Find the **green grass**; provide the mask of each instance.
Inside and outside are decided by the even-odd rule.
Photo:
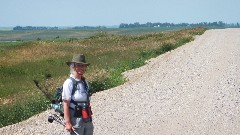
[[[0,53],[2,53],[9,49],[17,47],[26,44],[23,42],[0,42]]]
[[[85,53],[88,62],[91,63],[87,71],[86,76],[93,92],[96,92],[111,88],[123,84],[126,80],[122,77],[122,72],[139,67],[145,64],[145,61],[150,58],[155,57],[193,40],[195,35],[201,34],[207,29],[201,28],[196,28],[194,29],[190,29],[168,32],[158,32],[136,35],[127,35],[115,34],[111,31],[107,32],[95,32],[96,34],[83,39],[71,38],[66,37],[62,38],[27,42],[17,42],[0,44],[5,49],[0,54],[0,78],[5,78],[0,80],[0,110],[1,116],[0,127],[18,122],[28,118],[47,109],[48,104],[42,94],[34,85],[33,80],[38,80],[41,86],[46,89],[49,94],[53,96],[56,87],[62,85],[63,81],[69,76],[69,69],[65,62],[71,59],[73,54],[78,53]]]
[[[26,102],[27,101],[19,101],[16,103],[10,106],[1,106],[0,109],[0,120],[1,118],[0,127],[2,127],[8,125],[13,124],[26,119],[32,116],[45,110],[49,107],[48,106],[49,103],[46,99],[45,101],[43,96],[33,96],[35,97],[31,99]]]

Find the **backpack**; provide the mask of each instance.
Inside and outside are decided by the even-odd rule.
[[[56,89],[55,98],[54,102],[57,103],[61,103],[62,102],[62,98],[63,86],[59,87]],[[76,90],[77,84],[77,83],[75,79],[71,77],[68,78],[71,79],[73,84],[73,88],[71,96],[72,94],[73,96]]]
[[[59,87],[56,90],[55,97],[54,95],[55,99],[56,100],[53,100],[52,104],[52,108],[56,111],[63,115],[62,98],[63,86]],[[78,83],[74,78],[70,77],[69,76],[69,80],[70,78],[73,84],[73,87],[71,95],[75,95],[74,94],[77,88]],[[90,91],[85,79],[86,78],[82,78],[83,81],[82,81],[85,87],[86,92],[88,97],[90,97],[92,95],[91,91]],[[71,98],[71,102],[75,102],[72,100]]]

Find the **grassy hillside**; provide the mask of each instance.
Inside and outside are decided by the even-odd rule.
[[[121,73],[127,70],[135,68],[144,65],[144,61],[150,58],[155,57],[165,52],[173,49],[193,40],[195,35],[201,35],[207,29],[201,28],[194,28],[192,29],[188,29],[170,32],[157,32],[138,35],[115,34],[111,31],[107,32],[97,32],[93,35],[82,39],[76,38],[61,38],[61,37],[49,40],[28,41],[10,42],[0,42],[0,115],[0,127],[18,122],[28,118],[35,114],[47,109],[49,103],[40,91],[34,85],[33,80],[38,80],[41,86],[47,90],[49,94],[53,95],[56,87],[62,85],[63,81],[69,76],[69,69],[64,62],[71,60],[74,53],[85,53],[87,60],[91,65],[88,69],[86,76],[90,84],[91,89],[95,92],[117,86],[125,82],[125,80],[122,76]]]

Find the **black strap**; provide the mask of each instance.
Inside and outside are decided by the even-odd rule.
[[[71,95],[73,96],[77,88],[77,86],[79,82],[80,81],[76,81],[73,77],[68,77],[72,80],[73,84],[73,87]]]
[[[90,103],[90,99],[89,98],[92,94],[89,88],[88,87],[87,83],[86,83],[85,79],[83,79],[83,83],[85,86],[85,91],[87,95],[87,102],[89,107]],[[87,112],[88,112],[88,111],[87,110]],[[89,114],[88,113],[88,115],[89,115]]]
[[[85,91],[88,97],[90,97],[92,94],[89,88],[85,79],[84,77],[82,83],[83,83],[85,87]]]

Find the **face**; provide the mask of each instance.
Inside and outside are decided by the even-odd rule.
[[[76,64],[78,63],[74,64],[74,68],[76,72],[80,75],[83,75],[86,71],[87,65],[81,64]]]

